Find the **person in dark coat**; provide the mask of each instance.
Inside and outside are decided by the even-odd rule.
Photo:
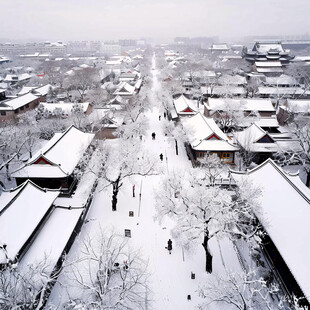
[[[169,252],[169,254],[171,254],[172,248],[172,243],[171,239],[168,240],[168,244],[167,248]]]
[[[152,140],[155,140],[156,135],[154,131],[152,134]]]
[[[162,152],[159,156],[161,161],[163,161],[163,155]]]

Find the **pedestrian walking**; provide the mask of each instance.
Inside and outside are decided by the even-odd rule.
[[[162,152],[159,156],[161,161],[163,161],[163,155]]]
[[[133,197],[135,197],[135,183],[133,186]]]
[[[152,140],[155,140],[156,135],[154,131],[152,134]]]
[[[166,112],[164,112],[164,117],[166,120]]]
[[[159,122],[161,119],[161,115],[159,115]]]
[[[172,242],[170,238],[167,243],[168,243],[167,250],[168,248],[169,254],[171,254],[172,248]]]

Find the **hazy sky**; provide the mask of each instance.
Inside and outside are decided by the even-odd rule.
[[[149,37],[166,39],[178,36],[202,36],[239,37],[249,35],[284,35],[306,34],[310,28],[310,0],[5,0],[0,0],[0,37],[13,41],[18,40],[27,40],[32,38],[54,40],[107,40],[112,39]]]

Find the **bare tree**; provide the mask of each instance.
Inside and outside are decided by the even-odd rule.
[[[125,140],[121,139],[118,141],[119,145],[109,145],[104,141],[97,150],[98,161],[102,167],[100,175],[105,181],[102,185],[102,188],[106,188],[112,185],[113,192],[112,195],[112,210],[117,211],[117,199],[119,191],[123,184],[123,180],[131,176],[138,175],[144,176],[156,174],[158,173],[157,168],[157,163],[153,157],[144,152],[138,140]]]
[[[215,275],[211,275],[200,289],[198,293],[207,301],[199,305],[199,309],[206,309],[210,303],[215,303],[220,307],[221,304],[225,304],[229,305],[230,309],[249,310],[251,309],[262,310],[268,309],[269,310],[283,309],[283,300],[278,305],[271,297],[271,295],[278,294],[279,290],[277,286],[273,283],[269,284],[262,278],[257,275],[255,270],[244,273],[238,273],[228,272],[226,276]]]
[[[83,102],[86,91],[94,88],[99,84],[100,80],[99,72],[96,69],[92,68],[83,68],[85,69],[76,70],[72,76],[68,77],[65,81],[65,88],[73,90],[77,90],[80,96],[80,100]]]
[[[96,87],[98,88],[91,89],[88,91],[85,97],[85,99],[91,103],[95,106],[99,107],[103,107],[107,101],[107,100],[111,99],[112,96],[110,95],[109,94],[106,89],[102,89],[101,87]]]
[[[162,126],[164,134],[173,141],[175,145],[176,155],[180,154],[179,153],[179,145],[178,141],[182,143],[183,144],[187,142],[188,142],[189,137],[188,139],[190,133],[184,129],[184,127],[179,124],[176,124],[172,121],[165,120],[162,122]]]
[[[72,107],[72,109],[69,119],[71,119],[73,123],[76,127],[81,129],[86,127],[89,122],[87,117],[84,112],[82,104],[78,103],[74,103]]]
[[[235,101],[228,98],[225,98],[223,104],[219,110],[217,110],[216,115],[217,113],[216,121],[219,126],[225,133],[230,132],[237,129],[244,120],[245,118],[242,108],[245,104],[241,101]]]
[[[300,122],[296,119],[291,126],[291,131],[297,139],[300,148],[296,149],[290,148],[284,152],[281,153],[278,160],[282,165],[297,164],[295,163],[301,164],[306,174],[306,186],[310,188],[310,126],[309,122],[303,123],[305,122]]]
[[[6,123],[5,126],[1,127],[0,130],[0,171],[5,168],[6,179],[10,180],[10,176],[11,168],[21,163],[21,156],[23,151],[22,150],[26,141],[25,141],[23,136],[24,134],[19,127],[14,125],[15,124]]]
[[[117,234],[101,230],[97,233],[95,238],[88,237],[83,240],[81,250],[77,259],[72,262],[68,262],[70,267],[66,269],[65,279],[69,284],[67,289],[70,301],[66,303],[65,309],[77,309],[77,307],[84,309],[147,309],[149,304],[149,292],[148,283],[147,262],[143,260],[140,253],[134,250],[129,245],[127,238]]]
[[[144,114],[150,108],[149,99],[145,92],[141,92],[141,93],[134,97],[127,103],[123,106],[123,110],[124,122],[116,131],[116,135],[124,139],[128,139],[133,137],[137,138],[143,136],[148,128],[148,121]]]
[[[239,170],[243,170],[249,168],[253,161],[256,155],[254,151],[253,140],[252,135],[250,129],[242,138],[238,138],[238,132],[235,132],[234,137],[235,135],[235,143],[236,143],[239,150],[238,154],[239,156],[238,158],[239,162],[238,166]]]
[[[3,310],[19,309],[36,310],[42,309],[43,305],[45,304],[48,292],[59,274],[59,272],[52,272],[53,269],[50,265],[47,257],[41,261],[32,265],[28,265],[21,268],[17,265],[9,265],[1,269],[0,270],[0,308]]]

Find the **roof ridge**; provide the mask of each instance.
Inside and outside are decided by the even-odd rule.
[[[257,143],[258,139],[259,140],[266,135],[268,135],[273,141],[272,137],[269,136],[268,132],[264,130],[258,125],[254,122],[253,122],[251,126],[247,127],[249,128],[254,125],[255,126],[262,132],[262,135],[254,142],[252,143]]]
[[[82,132],[81,130],[76,127],[76,126],[72,124],[72,125],[69,126],[68,129],[65,130],[65,132],[63,132],[61,136],[46,150],[44,152],[42,155],[45,155],[47,153],[60,141],[71,129],[71,128],[75,127],[74,128]]]
[[[20,191],[10,200],[2,210],[0,210],[0,217],[8,208],[8,207],[12,205],[15,200],[19,197],[28,184],[29,184],[41,191],[45,192],[50,191],[55,192],[60,190],[55,189],[51,189],[43,188],[36,184],[34,182],[29,179],[28,179],[23,183],[21,184],[13,190],[19,189],[17,188],[21,187]]]
[[[215,134],[215,132],[210,126],[207,122],[206,119],[208,118],[204,116],[204,114],[203,116],[199,110],[197,114],[199,114],[202,118],[205,123],[209,128],[212,132],[212,134],[206,137],[208,138],[209,137],[213,134]],[[202,139],[205,140],[206,138]],[[211,117],[210,119],[212,119]]]
[[[310,198],[309,198],[300,190],[298,186],[295,185],[294,182],[291,181],[288,176],[288,173],[285,171],[280,167],[270,158],[269,158],[256,167],[248,171],[244,172],[233,171],[231,170],[232,173],[241,174],[247,174],[247,175],[252,173],[269,163],[273,166],[273,168],[277,170],[280,174],[302,197],[303,198],[310,204]]]

